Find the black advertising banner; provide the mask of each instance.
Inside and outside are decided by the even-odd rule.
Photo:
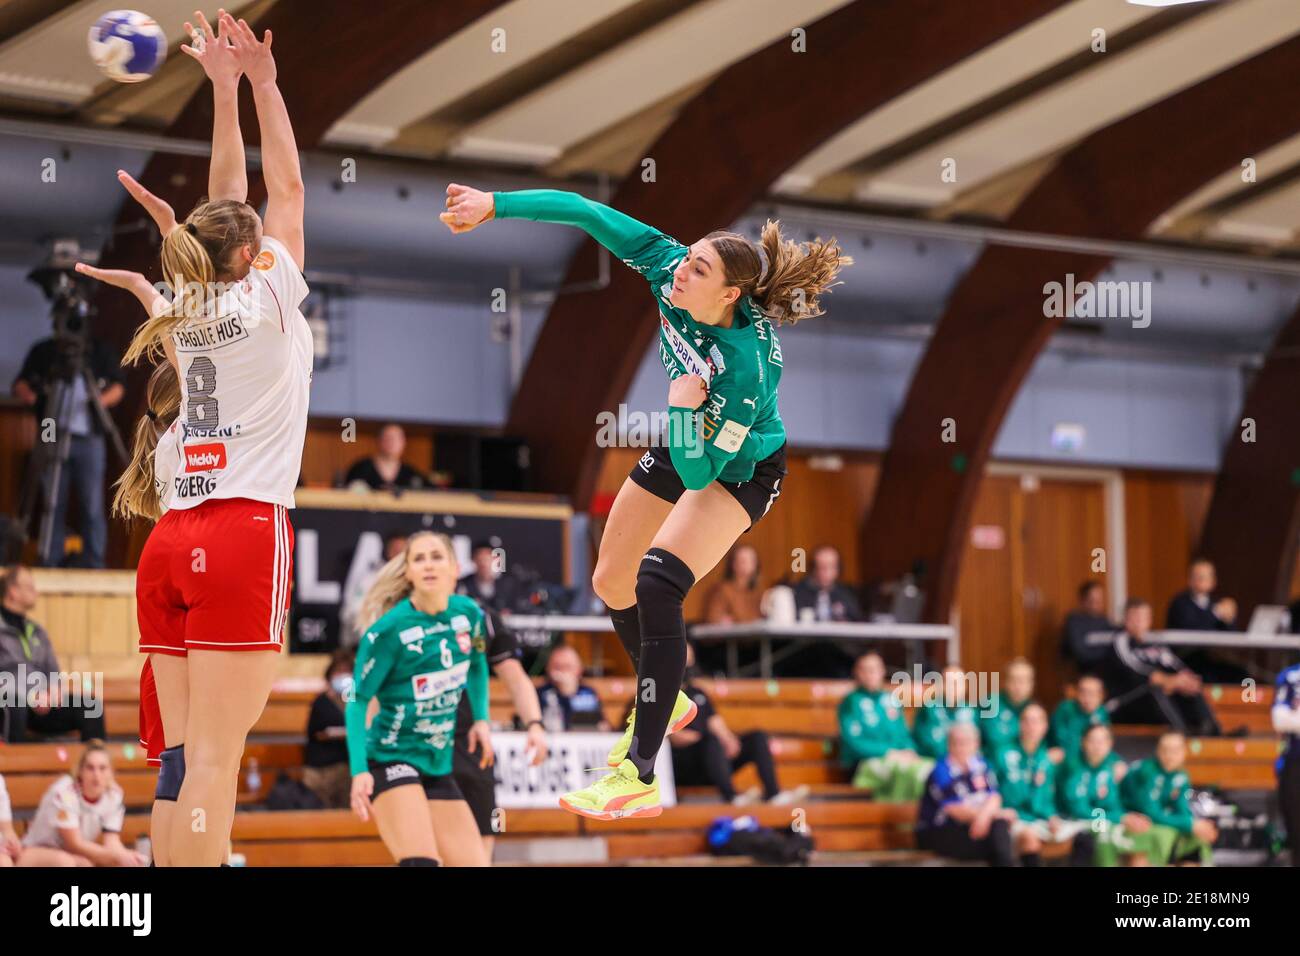
[[[499,569],[504,573],[525,573],[551,584],[565,583],[565,538],[568,522],[562,517],[518,515],[508,512],[524,510],[503,506],[504,514],[456,512],[454,504],[446,511],[410,511],[410,495],[403,510],[301,506],[306,494],[299,494],[300,507],[290,512],[295,537],[294,578],[289,639],[291,651],[301,653],[329,653],[340,646],[340,638],[376,570],[382,565],[386,539],[425,529],[446,534],[452,538],[463,576],[472,572],[471,545],[485,540],[495,549]],[[538,509],[540,513],[563,511],[554,507]],[[355,638],[342,643],[354,644]]]

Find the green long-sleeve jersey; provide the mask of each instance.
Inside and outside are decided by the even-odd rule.
[[[1075,764],[1066,764],[1058,796],[1063,814],[1071,819],[1084,820],[1094,820],[1094,811],[1100,810],[1109,822],[1118,823],[1122,821],[1124,809],[1115,771],[1120,760],[1111,752],[1095,767],[1081,757]]]
[[[870,691],[857,687],[841,701],[838,710],[838,721],[841,738],[841,760],[847,766],[852,767],[862,760],[880,757],[893,750],[915,750],[914,745],[902,712],[890,690]]]
[[[547,189],[494,193],[495,217],[524,219],[572,225],[582,229],[647,280],[660,314],[660,357],[670,379],[695,374],[704,379],[709,393],[701,409],[670,408],[669,449],[671,459],[686,488],[700,490],[715,480],[742,482],[752,478],[755,464],[780,448],[787,439],[776,401],[784,358],[772,323],[748,296],[740,297],[729,328],[700,324],[685,310],[673,306],[669,300],[674,271],[689,250],[677,240],[625,214],[574,193]]]
[[[451,773],[456,714],[462,692],[468,693],[473,720],[488,720],[488,669],[486,661],[483,614],[472,598],[451,594],[446,610],[433,616],[413,608],[409,598],[404,598],[367,630],[358,646],[352,698],[347,702],[345,717],[350,768],[353,775],[368,771],[367,762],[406,762],[429,776],[442,776]],[[370,699],[378,698],[380,708],[368,730],[364,722]]]
[[[988,759],[993,762],[997,752],[1006,747],[1017,745],[1019,736],[1019,715],[1029,701],[1023,701],[1018,704],[1012,702],[1006,694],[998,694],[997,706],[992,713],[979,712],[979,725],[982,749]]]
[[[1167,773],[1155,758],[1147,758],[1129,769],[1120,787],[1122,800],[1126,810],[1146,815],[1155,823],[1171,827],[1186,835],[1191,833],[1195,819],[1190,806],[1191,789],[1189,776],[1183,768]]]
[[[1049,758],[1047,745],[1041,743],[1033,754],[1028,754],[1018,740],[1003,744],[995,753],[993,763],[1004,806],[1016,811],[1022,820],[1046,820],[1058,814],[1056,768]]]
[[[922,755],[937,760],[946,756],[948,731],[952,724],[959,722],[965,722],[977,725],[977,713],[974,708],[967,706],[959,706],[951,708],[933,705],[920,707],[917,712],[913,727],[913,737],[915,741],[915,749]]]
[[[1079,706],[1076,700],[1068,699],[1060,703],[1051,717],[1048,737],[1050,745],[1064,749],[1066,763],[1074,764],[1082,761],[1081,746],[1083,737],[1089,727],[1095,724],[1110,725],[1110,717],[1103,707],[1099,707],[1090,713],[1085,713]]]

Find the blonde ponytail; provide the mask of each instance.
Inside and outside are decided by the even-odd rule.
[[[450,537],[442,533],[422,530],[411,534],[403,552],[390,560],[380,568],[374,581],[363,598],[357,614],[356,627],[363,633],[368,630],[384,615],[412,592],[413,586],[406,576],[408,557],[416,540],[423,537],[433,537],[443,544],[453,563],[456,561],[454,546]]]
[[[260,220],[250,206],[233,200],[200,203],[184,222],[163,237],[161,252],[163,279],[172,292],[171,308],[149,318],[137,329],[123,359],[123,365],[132,365],[143,359],[155,362],[162,361],[165,341],[186,321],[206,316],[211,300],[217,295],[216,282],[231,275],[227,270],[240,246],[249,245],[255,251],[260,245]]]
[[[160,434],[168,428],[178,413],[181,399],[178,379],[174,367],[165,361],[154,369],[146,389],[146,412],[136,425],[131,460],[117,482],[111,509],[113,516],[127,519],[141,517],[156,521],[161,515],[162,511],[155,483],[155,454]]]
[[[783,239],[779,223],[768,219],[761,233],[762,254],[757,246],[744,236],[725,231],[715,232],[706,237],[712,243],[720,258],[728,283],[740,288],[742,295],[748,295],[767,317],[780,326],[824,314],[819,300],[822,293],[838,284],[835,279],[840,270],[854,261],[844,254],[837,241],[817,239],[802,244]]]

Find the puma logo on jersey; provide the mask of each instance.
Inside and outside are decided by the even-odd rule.
[[[747,404],[756,409],[756,400],[751,398],[752,399],[742,399],[742,404]]]

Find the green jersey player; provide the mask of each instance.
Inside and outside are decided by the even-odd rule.
[[[483,613],[472,599],[455,593],[458,568],[451,542],[445,535],[422,531],[410,537],[405,551],[384,565],[364,600],[359,620],[368,622],[358,648],[353,691],[345,712],[354,811],[364,820],[373,808],[382,839],[400,866],[432,866],[439,856],[448,865],[487,865],[486,855],[471,812],[452,776],[456,713],[463,692],[468,695],[473,721],[469,734],[469,749],[491,760]],[[367,728],[371,700],[379,705]]]
[[[447,210],[440,218],[456,234],[495,219],[513,218],[565,224],[581,228],[645,278],[659,314],[659,354],[670,381],[667,400],[669,424],[666,446],[651,448],[634,467],[611,508],[593,577],[593,589],[611,610],[612,621],[638,672],[637,702],[623,738],[608,755],[613,771],[591,787],[564,796],[560,806],[596,819],[658,815],[661,806],[653,766],[665,735],[690,724],[696,707],[681,690],[686,654],[682,603],[688,591],[771,506],[780,493],[785,472],[785,433],[776,401],[784,361],[776,327],[820,314],[820,299],[848,260],[834,240],[797,244],[782,238],[779,223],[767,222],[758,245],[735,233],[716,231],[687,245],[642,222],[577,194],[550,190],[489,193],[452,183],[447,190]]]
[[[1187,741],[1181,733],[1167,731],[1159,738],[1154,756],[1142,761],[1128,771],[1119,790],[1126,810],[1142,814],[1151,819],[1156,864],[1177,863],[1193,857],[1203,864],[1211,864],[1213,860],[1213,845],[1218,836],[1217,826],[1212,820],[1195,817],[1191,808],[1192,787],[1186,767]]]
[[[1113,739],[1110,727],[1105,724],[1093,724],[1083,733],[1079,760],[1064,763],[1059,788],[1059,807],[1068,819],[1085,822],[1095,843],[1094,862],[1096,866],[1114,866],[1122,861],[1131,863],[1151,862],[1158,850],[1151,831],[1151,820],[1143,814],[1124,810],[1120,788],[1126,767],[1112,751]]]

